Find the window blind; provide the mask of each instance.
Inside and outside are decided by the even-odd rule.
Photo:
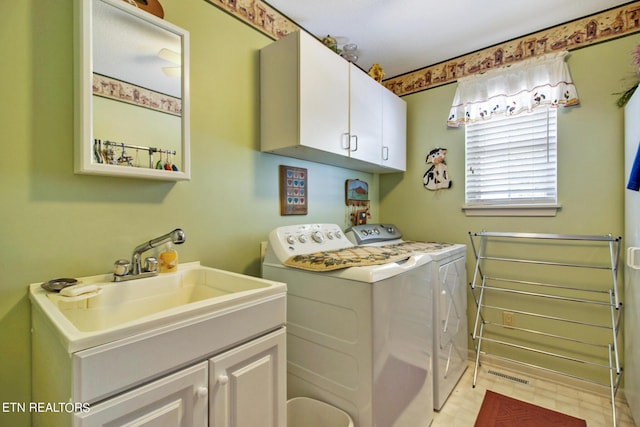
[[[557,109],[540,105],[531,112],[510,116],[495,117],[485,122],[478,122],[466,125],[466,205],[514,204],[518,205],[553,204],[557,203]]]

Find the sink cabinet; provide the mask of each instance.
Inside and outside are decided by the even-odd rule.
[[[260,53],[261,109],[261,151],[359,170],[376,173],[398,172],[406,170],[406,103],[357,67],[336,54],[310,35],[301,31],[296,31],[263,48]]]
[[[118,291],[127,297],[121,304],[131,303],[136,285],[153,294],[174,279],[187,286],[195,275],[201,285],[227,289],[227,294],[203,300],[197,299],[185,305],[96,331],[70,331],[71,324],[52,302],[59,297],[43,293],[39,284],[31,284],[32,319],[32,403],[45,404],[67,402],[72,411],[31,411],[33,427],[95,426],[112,425],[187,426],[286,427],[286,286],[280,283],[192,265],[183,265],[178,273],[167,273],[147,282],[129,283],[132,289],[101,282],[103,299]],[[132,300],[141,307],[144,300]],[[88,283],[92,278],[81,278],[81,282]],[[233,284],[237,292],[229,293]]]
[[[282,326],[273,331],[225,351],[216,352],[218,335],[212,332],[209,344],[213,350],[210,357],[203,355],[185,369],[174,363],[172,355],[177,354],[184,360],[182,347],[189,343],[179,340],[157,349],[151,343],[144,353],[131,352],[113,353],[107,348],[88,349],[98,358],[89,363],[82,364],[82,355],[65,355],[50,346],[52,336],[39,321],[34,323],[34,333],[46,333],[48,338],[38,337],[34,341],[33,402],[67,402],[86,405],[87,411],[80,410],[70,413],[37,412],[32,414],[34,427],[45,426],[58,427],[63,426],[86,427],[113,425],[244,427],[286,427],[286,329]],[[131,375],[129,382],[136,381],[138,377],[159,378],[121,391],[119,385],[123,383],[121,365],[130,371],[139,370],[143,375]],[[168,359],[174,368],[163,371]],[[122,346],[126,351],[127,343],[117,343]],[[94,376],[90,374],[96,361]],[[194,342],[200,339],[194,335]]]
[[[92,406],[85,412],[74,413],[74,427],[90,427],[110,425],[128,425],[209,427],[284,427],[286,406],[285,374],[286,370],[285,351],[285,330],[279,330],[209,359],[145,385]]]

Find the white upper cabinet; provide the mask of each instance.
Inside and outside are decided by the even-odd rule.
[[[405,151],[406,136],[394,137],[388,144],[384,139],[385,134],[396,134],[402,131],[406,132],[406,110],[405,103],[357,67],[337,55],[313,37],[298,30],[263,48],[260,53],[261,91],[261,151],[358,170],[377,173],[404,171],[406,159],[395,158]],[[386,106],[384,100],[388,95],[397,98]],[[394,124],[392,130],[385,131],[384,126],[387,121]],[[382,117],[388,111],[389,119]],[[402,142],[403,148],[395,147]],[[394,162],[389,157],[393,153]]]
[[[292,99],[288,108],[293,108],[291,120],[287,116],[286,123],[278,123],[277,117],[274,119],[280,129],[284,126],[299,127],[290,135],[292,139],[281,142],[287,144],[301,142],[307,146],[342,155],[348,154],[349,112],[349,74],[348,63],[311,37],[300,37],[298,49],[299,60],[290,65],[292,70],[298,70],[298,75],[287,77],[288,83],[291,87],[289,95],[298,94],[297,99]],[[278,64],[274,71],[277,73],[284,70],[283,64]],[[272,97],[266,97],[268,109]],[[300,120],[296,123],[295,117]],[[294,53],[293,49],[288,53]]]
[[[406,102],[387,89],[382,86],[382,129],[383,135],[382,139],[383,143],[382,148],[382,165],[391,169],[402,171],[406,171]]]
[[[350,86],[349,90],[350,98],[349,122],[350,126],[349,151],[350,157],[374,164],[380,164],[382,157],[382,93],[384,89],[380,84],[354,65],[350,63]]]
[[[293,157],[314,156],[313,161],[327,162],[333,153],[339,157],[348,155],[349,147],[349,64],[326,47],[310,36],[297,37],[297,32],[264,48],[260,53],[261,73],[261,149]]]

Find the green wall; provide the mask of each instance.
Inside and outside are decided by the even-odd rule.
[[[624,234],[624,149],[623,110],[615,104],[620,94],[638,80],[631,65],[633,53],[640,42],[638,34],[574,51],[567,60],[580,97],[580,106],[559,111],[558,160],[559,203],[562,207],[555,217],[467,217],[461,209],[464,201],[464,128],[452,129],[446,127],[446,120],[456,89],[455,83],[404,97],[408,104],[408,163],[405,175],[383,176],[380,180],[381,219],[399,226],[407,238],[418,240],[434,240],[469,244],[468,232],[493,231],[601,235],[611,233],[614,237]],[[453,182],[452,188],[435,192],[423,188],[422,178],[427,168],[425,161],[428,152],[436,146],[448,149],[446,158],[449,174]],[[575,273],[564,270],[546,279],[550,283],[563,283],[576,281]],[[552,249],[545,255],[560,258],[566,254],[566,248],[559,247]],[[476,311],[473,300],[469,297],[468,312],[470,329]],[[474,266],[469,245],[467,271],[470,282]],[[505,275],[518,276],[518,267],[503,266]],[[543,300],[533,302],[530,311],[542,310],[547,302]],[[621,261],[618,290],[622,292],[622,277],[623,265]],[[577,334],[576,329],[563,326],[567,335]],[[496,353],[504,350],[496,347],[482,347]],[[603,278],[605,284],[610,284],[611,276]],[[575,370],[575,364],[565,369]]]
[[[408,154],[407,171],[403,175],[381,176],[381,215],[384,221],[396,223],[408,237],[415,239],[428,239],[468,243],[467,232],[484,229],[496,231],[524,231],[553,233],[612,234],[620,236],[623,231],[624,197],[623,130],[623,110],[615,105],[620,93],[637,81],[631,66],[632,55],[640,40],[640,36],[635,35],[571,52],[567,60],[582,103],[577,107],[559,109],[558,161],[559,203],[562,207],[556,217],[467,217],[461,209],[464,203],[464,128],[446,128],[446,120],[457,85],[451,84],[403,97],[408,105]],[[445,147],[448,151],[446,158],[449,174],[453,182],[451,190],[428,191],[423,187],[422,178],[428,168],[425,161],[428,152],[434,147]]]
[[[481,229],[565,233],[623,233],[622,111],[615,106],[615,93],[626,89],[632,79],[630,56],[640,38],[633,36],[576,51],[568,58],[583,104],[560,115],[559,194],[562,209],[555,218],[466,218],[460,209],[463,202],[464,130],[447,129],[444,124],[456,85],[449,85],[404,97],[408,104],[408,172],[401,174],[378,176],[259,153],[258,50],[272,40],[202,0],[162,0],[167,19],[191,32],[191,105],[192,181],[172,183],[73,174],[73,23],[72,0],[0,3],[0,40],[4,50],[0,66],[2,153],[0,160],[0,221],[4,238],[0,256],[0,402],[28,402],[30,398],[30,309],[26,286],[64,275],[74,277],[109,272],[114,260],[128,256],[135,245],[179,226],[187,232],[187,242],[179,248],[181,261],[201,261],[207,265],[253,275],[259,275],[259,243],[275,226],[307,222],[332,222],[345,226],[344,179],[359,178],[370,182],[373,220],[397,223],[409,238],[467,243],[467,232]],[[278,197],[278,167],[282,164],[309,168],[309,215],[302,217],[280,217]],[[438,145],[450,149],[447,158],[454,188],[433,193],[422,187],[426,153]],[[0,413],[0,425],[29,426],[28,414]]]
[[[200,261],[205,265],[259,276],[259,244],[272,228],[289,223],[331,222],[345,226],[344,180],[358,178],[370,183],[373,220],[378,220],[378,176],[259,153],[259,97],[258,50],[272,41],[204,0],[162,0],[167,20],[190,31],[191,43],[191,128],[192,178],[190,182],[168,183],[135,179],[73,175],[73,9],[71,0],[0,2],[0,44],[3,48],[0,85],[0,123],[3,153],[0,157],[0,221],[3,239],[0,260],[0,402],[30,402],[30,309],[26,286],[57,277],[75,277],[110,272],[114,259],[129,257],[135,245],[180,226],[186,231],[187,242],[178,248],[181,261]],[[278,165],[282,164],[307,168],[309,177],[309,214],[305,216],[279,216]],[[0,425],[29,426],[28,414],[0,413]]]

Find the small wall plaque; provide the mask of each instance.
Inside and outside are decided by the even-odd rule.
[[[308,178],[307,169],[281,165],[279,166],[280,174],[280,205],[281,215],[307,215],[308,188]]]

